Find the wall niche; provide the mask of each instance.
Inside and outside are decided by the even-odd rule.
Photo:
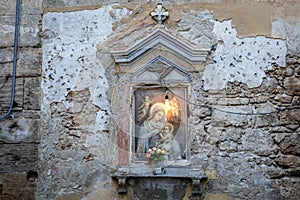
[[[118,85],[113,95],[113,101],[118,146],[117,168],[111,176],[118,181],[119,193],[131,193],[136,198],[141,190],[155,191],[152,182],[157,182],[160,188],[166,188],[158,196],[171,194],[172,182],[181,182],[185,188],[191,187],[191,195],[203,195],[203,185],[207,178],[199,168],[192,167],[189,162],[190,154],[190,137],[188,121],[188,102],[191,95],[191,73],[202,71],[208,51],[204,49],[199,49],[188,43],[181,38],[174,37],[172,31],[166,29],[162,26],[158,25],[147,35],[131,46],[111,50],[115,61],[115,65],[118,70]],[[178,196],[189,195],[184,192]],[[137,37],[133,33],[130,37]],[[158,157],[153,156],[158,152]]]

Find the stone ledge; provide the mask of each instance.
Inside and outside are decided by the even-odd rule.
[[[147,178],[151,179],[156,178],[163,180],[166,178],[182,179],[186,179],[191,180],[192,194],[199,195],[203,195],[204,191],[203,187],[208,178],[203,171],[198,168],[167,166],[169,167],[160,168],[162,173],[156,173],[158,168],[151,166],[145,166],[141,167],[131,166],[127,166],[121,167],[111,175],[113,179],[114,177],[118,182],[118,193],[127,193],[128,179],[134,179]]]

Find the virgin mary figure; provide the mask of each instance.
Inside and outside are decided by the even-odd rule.
[[[149,116],[143,123],[140,129],[139,137],[138,142],[137,148],[137,152],[139,155],[140,160],[145,160],[145,153],[151,148],[155,146],[159,143],[160,139],[159,133],[164,129],[166,122],[166,117],[167,109],[164,103],[154,103],[150,108],[149,112]]]

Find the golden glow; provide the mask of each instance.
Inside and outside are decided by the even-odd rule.
[[[168,99],[165,99],[165,104],[168,111],[172,110],[171,109],[170,103]]]

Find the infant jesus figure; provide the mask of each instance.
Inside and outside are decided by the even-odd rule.
[[[160,137],[160,145],[159,143],[158,147],[165,150],[166,152],[165,156],[165,160],[176,160],[180,154],[180,146],[177,140],[175,140],[173,134],[174,128],[172,124],[170,123],[166,123],[166,124],[163,131],[159,133]]]

